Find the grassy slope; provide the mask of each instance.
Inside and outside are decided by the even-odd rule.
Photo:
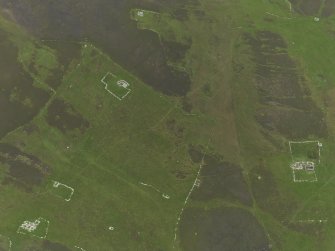
[[[251,182],[255,173],[249,171],[251,167],[262,158],[275,178],[280,193],[283,198],[287,197],[287,205],[281,205],[280,209],[288,215],[284,222],[278,222],[274,217],[260,209],[256,204],[252,210],[268,231],[274,250],[331,250],[332,240],[335,224],[332,216],[333,204],[330,194],[332,190],[335,174],[332,170],[333,157],[330,153],[334,150],[333,137],[333,109],[332,103],[325,108],[324,100],[329,95],[329,99],[333,99],[332,90],[335,81],[334,66],[331,55],[335,53],[334,38],[331,33],[334,22],[334,18],[323,19],[319,22],[315,22],[312,17],[304,17],[289,12],[289,5],[280,1],[271,3],[267,1],[257,2],[244,0],[227,3],[219,3],[211,1],[201,1],[200,6],[188,9],[189,20],[182,23],[174,29],[176,20],[170,21],[171,25],[160,26],[160,23],[167,24],[170,17],[164,13],[158,18],[158,13],[146,15],[142,18],[137,17],[141,29],[147,28],[159,33],[161,37],[174,32],[176,40],[182,43],[182,36],[191,37],[193,44],[187,56],[185,68],[192,74],[193,88],[188,97],[197,109],[213,123],[203,124],[197,130],[203,134],[207,134],[211,140],[209,146],[227,159],[241,164],[245,170],[245,177]],[[317,173],[320,182],[300,185],[292,183],[291,172],[289,168],[290,156],[288,150],[287,139],[282,138],[284,150],[278,153],[260,133],[259,125],[254,122],[254,112],[257,107],[257,95],[254,91],[254,87],[249,84],[251,76],[240,76],[237,80],[232,74],[231,62],[236,59],[245,62],[249,60],[231,50],[232,44],[237,43],[239,34],[246,32],[254,32],[258,30],[269,30],[282,35],[289,45],[289,53],[298,63],[307,80],[314,99],[326,113],[330,133],[328,139],[323,139],[322,161]],[[293,231],[285,226],[287,222],[291,223],[300,219],[328,219],[327,223],[320,226],[322,238]],[[210,87],[215,94],[204,91],[204,83],[209,83]],[[231,109],[231,98],[233,92],[234,98],[234,115]],[[294,211],[289,204],[293,202],[297,204]],[[204,11],[204,15],[199,18],[199,10]],[[265,18],[272,18],[270,23]],[[222,113],[227,120],[225,124]],[[217,124],[221,125],[221,129],[217,128]],[[301,228],[309,228],[306,224]],[[215,39],[221,42],[215,44]],[[226,145],[220,145],[220,140]],[[210,129],[213,134],[209,134]]]
[[[231,3],[222,3],[211,1],[200,1],[200,6],[188,8],[189,20],[182,23],[172,19],[169,14],[153,14],[139,24],[139,28],[153,30],[166,40],[173,40],[182,43],[191,37],[193,43],[182,66],[192,75],[193,87],[187,98],[193,103],[195,116],[188,116],[179,109],[178,100],[157,94],[92,46],[83,47],[80,65],[73,64],[53,98],[61,98],[72,104],[92,125],[84,135],[62,133],[45,122],[46,108],[34,120],[40,131],[29,135],[18,129],[3,140],[15,144],[23,141],[26,145],[23,150],[36,155],[52,167],[52,174],[45,182],[45,187],[38,188],[35,194],[27,194],[6,186],[0,191],[3,208],[11,207],[12,211],[2,210],[0,232],[11,237],[17,245],[26,238],[15,234],[16,228],[24,219],[42,216],[51,220],[49,240],[65,243],[70,247],[78,245],[90,250],[153,250],[162,246],[169,250],[172,245],[174,223],[193,179],[193,174],[183,181],[176,181],[171,172],[182,169],[195,174],[197,167],[191,164],[187,155],[187,144],[191,143],[208,146],[209,150],[223,155],[226,160],[242,165],[249,183],[254,178],[249,163],[256,163],[260,156],[268,163],[282,196],[293,197],[298,204],[298,210],[291,212],[289,207],[280,208],[291,216],[286,221],[313,216],[307,209],[316,206],[322,208],[320,217],[328,218],[328,223],[322,228],[325,234],[322,242],[315,237],[299,233],[287,228],[270,214],[260,209],[257,204],[248,210],[252,211],[264,226],[275,250],[331,250],[335,225],[332,216],[332,190],[335,174],[332,168],[334,144],[333,137],[332,113],[327,113],[330,131],[329,139],[323,139],[322,165],[318,172],[320,182],[302,186],[291,183],[291,173],[288,167],[289,159],[288,149],[281,152],[275,152],[271,144],[264,139],[259,131],[259,125],[254,122],[253,115],[257,102],[256,94],[252,86],[247,84],[249,76],[242,76],[237,82],[233,74],[231,63],[234,57],[246,60],[243,56],[234,54],[233,46],[241,32],[251,32],[264,29],[279,33],[288,41],[290,54],[298,60],[309,81],[315,99],[321,106],[324,96],[332,89],[335,78],[330,55],[335,50],[333,37],[326,33],[334,22],[331,18],[315,23],[311,17],[302,17],[290,14],[286,5],[271,4],[267,1],[258,2],[242,0]],[[121,103],[105,92],[99,81],[108,70],[131,82],[132,93]],[[24,66],[30,64],[32,48],[38,47],[35,41],[2,20],[2,28],[13,31],[13,40],[20,49],[20,57]],[[68,204],[47,193],[47,185],[52,180],[58,180],[75,188],[74,198]],[[35,52],[41,65],[48,65],[47,69],[56,68],[53,51],[42,46],[43,52]],[[181,140],[167,130],[164,122],[173,117],[187,130]],[[149,188],[140,186],[139,181],[154,185],[171,196],[171,200],[163,200],[159,194]],[[275,18],[271,24],[262,18],[269,16],[266,12],[295,19]],[[38,80],[46,78],[45,68],[38,71]],[[112,224],[117,229],[112,233],[105,229]],[[321,72],[325,77],[326,81],[317,77]],[[215,201],[212,206],[226,203]],[[330,111],[335,108],[331,106],[323,109]],[[204,11],[205,15],[201,16],[198,11]],[[97,105],[101,105],[101,109],[97,112]]]
[[[31,122],[39,128],[37,132],[27,134],[20,128],[9,134],[2,141],[16,145],[20,144],[21,150],[35,155],[50,166],[52,171],[41,187],[36,188],[33,194],[27,194],[9,186],[4,186],[1,190],[2,207],[0,232],[11,237],[14,244],[14,250],[20,250],[25,244],[26,236],[16,235],[16,229],[23,220],[36,218],[40,216],[50,220],[48,240],[63,243],[71,248],[76,244],[88,250],[154,250],[158,248],[171,248],[176,218],[193,180],[193,174],[198,168],[190,162],[187,152],[187,142],[180,141],[173,133],[167,130],[164,124],[166,118],[178,118],[188,124],[197,123],[201,119],[183,114],[173,100],[156,93],[111,60],[100,51],[89,44],[83,45],[81,59],[68,70],[63,82],[56,91],[49,103],[54,99],[60,98],[71,104],[86,119],[90,122],[90,127],[85,134],[68,133],[64,134],[46,123],[47,107],[41,110],[40,114]],[[108,70],[131,84],[132,93],[121,102],[106,92],[100,80]],[[75,192],[71,201],[66,202],[48,192],[48,188],[53,179],[74,187]],[[33,44],[40,45],[28,36],[16,34],[16,28],[11,28],[13,39],[22,50]],[[161,195],[149,187],[141,186],[139,182],[151,184],[170,196],[170,200],[163,199]],[[174,173],[179,170],[185,170],[191,174],[186,180],[180,181],[174,178]],[[42,53],[40,61],[54,54],[48,49]],[[19,56],[23,63],[32,57],[22,52]],[[108,226],[115,226],[115,231],[108,231]],[[45,74],[41,70],[40,77]],[[50,58],[48,65],[53,63]],[[7,23],[3,22],[4,28]],[[10,211],[5,209],[11,207]]]

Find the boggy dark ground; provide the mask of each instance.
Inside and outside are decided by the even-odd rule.
[[[64,245],[57,242],[53,242],[48,240],[35,240],[26,243],[23,248],[22,251],[74,251],[78,250],[74,248],[70,248]]]

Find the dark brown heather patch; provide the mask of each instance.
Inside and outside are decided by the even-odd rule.
[[[89,122],[78,113],[71,104],[65,103],[65,101],[60,99],[55,99],[48,108],[48,112],[46,118],[47,123],[50,125],[57,128],[64,133],[77,129],[82,133],[89,127]]]
[[[280,221],[286,220],[288,216],[292,213],[292,211],[296,210],[297,204],[291,197],[282,194],[279,189],[275,178],[265,162],[261,159],[258,164],[251,169],[249,177],[250,177],[250,183],[252,192],[255,200],[257,204],[260,208],[266,212],[270,213],[272,216]]]
[[[186,251],[203,251],[207,250],[216,251],[249,251],[253,250],[262,251],[269,251],[270,249],[267,237],[263,228],[252,214],[246,210],[238,208],[227,207],[225,208],[221,208],[206,210],[198,208],[187,208],[184,212],[180,226],[181,247]]]
[[[195,200],[208,201],[212,199],[222,199],[235,202],[239,202],[247,206],[252,206],[253,201],[248,189],[247,185],[244,179],[241,168],[231,163],[225,162],[220,161],[218,158],[206,155],[204,159],[204,165],[201,172],[200,179],[200,186],[193,191],[191,198]]]
[[[265,128],[271,131],[276,131],[290,139],[302,139],[306,138],[311,135],[318,137],[326,137],[327,133],[327,130],[323,115],[321,111],[317,109],[308,111],[304,110],[293,109],[277,107],[272,107],[271,109],[265,108],[259,110],[256,116],[256,120]]]
[[[174,119],[170,119],[166,121],[166,128],[174,135],[178,138],[182,138],[182,137],[184,134],[184,128],[182,126],[178,125],[177,121]]]
[[[13,184],[27,192],[32,192],[34,186],[37,186],[41,184],[50,171],[47,165],[42,162],[35,156],[25,153],[21,151],[15,147],[10,145],[0,143],[0,162],[8,166],[7,174],[2,184]]]
[[[291,4],[292,3],[294,10],[301,14],[306,15],[315,15],[318,13],[322,3],[322,0],[290,0]]]
[[[23,244],[24,250],[25,251],[74,251],[74,249],[72,248],[70,248],[60,243],[56,242],[52,242],[48,240],[28,240]]]
[[[255,36],[249,34],[245,34],[244,38],[246,42],[252,49],[251,58],[255,64],[254,79],[254,83],[257,90],[261,106],[257,111],[255,117],[259,124],[264,128],[270,131],[276,131],[290,139],[301,139],[309,137],[307,136],[323,137],[327,136],[327,128],[324,119],[324,115],[319,107],[314,103],[311,97],[310,91],[307,86],[305,78],[299,71],[295,62],[288,54],[286,41],[280,35],[267,31],[258,31]]]
[[[313,16],[317,16],[319,15],[322,17],[327,17],[331,16],[335,14],[335,0],[324,0],[324,3],[322,4],[323,0],[290,0],[295,11],[303,15]]]
[[[324,6],[322,10],[321,16],[323,17],[327,17],[331,16],[335,14],[335,0],[325,0]]]
[[[202,162],[204,156],[203,149],[200,147],[195,146],[191,145],[190,144],[188,151],[188,153],[191,159],[194,163],[201,163],[201,160]]]
[[[70,251],[73,250],[69,248],[62,244],[55,242],[53,242],[46,240],[43,242],[42,249],[40,250],[47,251]]]
[[[0,56],[1,54],[0,66],[0,139],[9,132],[24,124],[29,122],[33,117],[37,115],[39,111],[45,104],[49,98],[49,94],[44,90],[34,87],[32,77],[26,72],[24,70],[20,62],[17,61],[18,55],[18,50],[11,41],[8,36],[8,34],[0,30]]]
[[[25,133],[30,134],[35,133],[33,132],[38,132],[39,129],[37,125],[36,125],[31,122],[32,123],[30,123],[26,125],[22,128]]]

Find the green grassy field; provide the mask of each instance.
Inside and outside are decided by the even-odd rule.
[[[225,245],[226,250],[270,250],[296,251],[300,250],[323,251],[333,250],[335,229],[333,193],[335,181],[334,161],[335,83],[334,61],[331,56],[335,54],[334,16],[322,17],[316,22],[313,15],[302,15],[291,9],[287,1],[204,1],[184,5],[185,17],[177,19],[168,9],[163,12],[134,8],[129,11],[129,18],[136,22],[138,29],[156,32],[164,48],[170,42],[189,47],[184,55],[177,59],[167,53],[166,59],[173,68],[186,72],[191,76],[192,88],[185,97],[167,96],[155,91],[117,63],[91,42],[79,42],[80,56],[72,60],[67,68],[60,63],[57,52],[45,45],[5,18],[0,18],[0,29],[9,34],[9,39],[18,51],[17,60],[32,78],[34,86],[48,92],[50,98],[30,122],[7,134],[0,140],[0,250],[9,246],[7,236],[12,242],[12,251],[29,250],[78,250],[77,246],[87,251],[138,250],[159,251],[176,250],[208,251],[216,241]],[[315,161],[317,182],[294,182],[290,165],[294,161]],[[19,227],[26,219],[30,221],[41,217],[49,221],[46,240],[16,233]],[[290,150],[289,141],[300,141],[314,140],[322,142],[319,164],[319,148],[314,144],[294,144]],[[108,81],[108,86],[117,97],[110,94],[100,80],[109,72],[114,74]],[[123,88],[113,85],[119,80],[126,80],[131,90],[126,96]],[[54,189],[53,180],[74,188],[71,198],[68,189]],[[11,93],[12,97],[27,106],[31,105],[29,99],[21,101],[19,93]],[[55,85],[52,76],[59,70],[64,74]],[[313,180],[308,173],[301,173],[298,179]],[[199,174],[199,187],[194,183],[200,167],[204,167]],[[235,239],[243,234],[243,245]],[[190,109],[185,109],[185,103],[190,104]],[[221,236],[232,236],[228,241]]]
[[[152,249],[161,246],[170,247],[172,243],[174,226],[178,212],[192,181],[192,175],[182,182],[175,179],[173,172],[182,168],[193,170],[198,169],[187,158],[187,145],[183,144],[176,146],[176,137],[165,130],[157,130],[164,118],[180,114],[174,102],[161,95],[157,95],[137,79],[130,75],[93,46],[83,46],[81,61],[64,77],[64,81],[48,103],[60,99],[74,107],[90,124],[84,133],[74,128],[63,133],[48,123],[45,118],[50,111],[46,106],[32,122],[37,130],[28,134],[21,128],[7,135],[3,142],[11,143],[27,153],[39,156],[42,162],[48,164],[52,174],[45,176],[41,187],[35,189],[31,195],[21,192],[14,194],[2,189],[3,196],[11,196],[10,205],[13,200],[22,201],[11,209],[16,213],[3,220],[2,231],[13,237],[13,241],[17,247],[24,236],[14,235],[19,222],[26,218],[43,217],[50,221],[48,239],[66,244],[70,247],[77,245],[92,250],[130,250],[138,247]],[[132,93],[120,102],[105,90],[100,81],[109,70],[131,83]],[[48,184],[53,180],[57,180],[74,188],[73,198],[68,203],[48,192]],[[141,186],[140,181],[152,185],[170,196],[168,201],[153,189]],[[133,239],[132,244],[123,248],[128,239]],[[108,226],[113,226],[116,231],[109,231]],[[72,122],[64,120],[64,124]]]

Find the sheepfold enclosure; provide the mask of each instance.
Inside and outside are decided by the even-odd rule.
[[[17,230],[17,233],[27,235],[36,237],[41,239],[45,239],[48,233],[49,223],[49,221],[41,217],[38,218],[33,220],[26,220],[21,224]]]
[[[119,100],[121,100],[127,96],[130,93],[129,84],[128,82],[119,78],[119,77],[112,73],[108,72],[101,80],[102,83],[104,84],[105,88],[106,91],[115,97]]]
[[[320,163],[322,143],[318,141],[303,141],[299,142],[289,141],[289,145],[292,161],[290,165],[291,169],[292,169],[293,179],[294,182],[314,182],[318,181],[316,171],[317,165]]]
[[[53,181],[49,188],[51,193],[56,196],[65,200],[66,201],[70,201],[73,195],[74,191],[74,189],[73,188],[69,186],[64,184],[57,181]]]
[[[139,9],[135,9],[137,8],[130,10],[130,18],[138,22],[137,25],[138,29],[147,29],[145,28],[153,24],[159,24],[161,19],[161,13],[149,10]]]

